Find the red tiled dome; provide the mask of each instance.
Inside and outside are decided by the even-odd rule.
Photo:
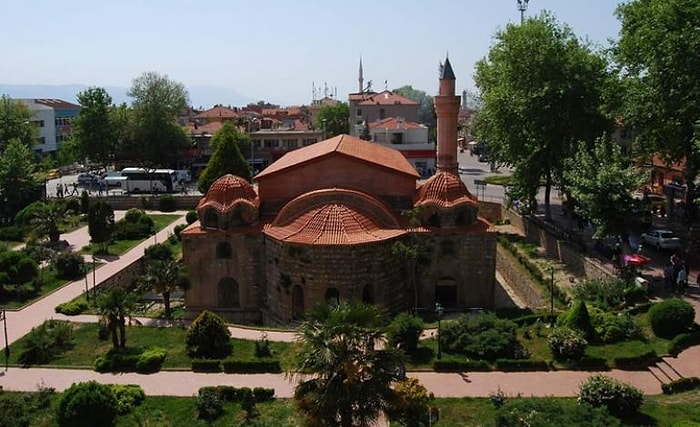
[[[470,193],[466,186],[460,178],[452,173],[444,172],[438,172],[427,180],[418,190],[414,202],[415,206],[419,206],[432,205],[442,209],[450,209],[463,204],[469,204],[478,207],[478,199]]]
[[[265,229],[266,234],[278,240],[293,243],[328,245],[356,244],[386,240],[403,235],[406,231],[400,227],[397,220],[384,204],[368,195],[353,190],[331,189],[311,192],[301,196],[288,203],[278,215],[274,222]]]
[[[231,210],[238,204],[242,202],[252,206],[257,209],[259,203],[259,199],[257,194],[250,184],[243,178],[229,174],[227,174],[216,180],[210,187],[206,194],[200,201],[197,207],[198,211],[207,208],[212,208],[216,210],[220,213],[225,213]]]

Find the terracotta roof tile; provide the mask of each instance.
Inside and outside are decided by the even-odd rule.
[[[212,184],[204,197],[198,202],[197,211],[207,208],[213,208],[222,213],[233,209],[237,204],[242,203],[248,204],[257,209],[259,205],[259,198],[257,194],[250,184],[243,178],[229,174],[219,178]]]
[[[399,129],[399,122],[401,125],[400,129],[406,129],[419,128],[423,127],[423,125],[413,122],[405,120],[400,120],[394,117],[388,117],[388,118],[370,123],[368,125],[370,129],[378,128],[381,129],[389,129],[393,130],[395,129]]]
[[[256,176],[256,180],[277,172],[300,165],[336,152],[403,173],[419,178],[418,173],[399,151],[366,141],[347,135],[338,135],[338,136],[292,151],[288,152],[281,158],[269,166]]]
[[[427,180],[418,190],[414,202],[416,206],[427,205],[434,205],[444,209],[449,209],[465,203],[478,206],[478,199],[470,193],[462,180],[457,176],[451,173],[445,172],[438,172]]]
[[[211,135],[215,134],[219,130],[220,130],[224,123],[217,121],[206,123],[197,126],[196,130],[194,124],[190,123],[187,127],[187,131],[188,135],[194,136],[203,135]]]
[[[217,106],[210,109],[200,113],[195,116],[195,118],[202,119],[233,118],[239,117],[239,114],[237,112],[230,108],[222,106]]]
[[[413,105],[417,106],[418,102],[387,90],[367,97],[357,104],[361,106],[364,105],[393,105],[397,104],[406,105]]]

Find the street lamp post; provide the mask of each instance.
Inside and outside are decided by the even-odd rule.
[[[4,306],[0,306],[0,318],[3,322],[5,346],[5,351],[4,349],[5,357],[5,371],[7,371],[8,367],[10,352],[9,344],[8,340],[7,323],[7,314]]]
[[[92,265],[93,285],[93,297],[96,297],[96,270],[95,265],[96,267],[96,258],[93,254],[92,259]]]
[[[550,282],[550,294],[551,298],[550,303],[550,326],[554,326],[554,285],[555,287],[554,278],[554,268],[552,265],[550,268],[551,281]]]
[[[438,338],[437,345],[437,358],[439,361],[442,357],[441,340],[441,317],[444,311],[444,309],[442,305],[438,302],[436,302],[435,305],[435,312],[437,313],[438,317]]]
[[[517,5],[519,12],[520,10],[521,17],[520,21],[521,25],[523,24],[524,20],[524,14],[528,7],[529,0],[517,0]]]

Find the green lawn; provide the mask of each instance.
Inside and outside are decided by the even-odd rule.
[[[123,240],[115,241],[109,244],[107,249],[109,255],[121,255],[142,242],[147,239],[152,239],[155,244],[157,242],[152,235],[146,238],[134,240]],[[181,217],[180,215],[170,214],[153,214],[148,216],[153,218],[155,230],[159,231],[166,227],[174,221]],[[93,254],[98,248],[93,244],[91,243],[80,249],[79,253],[84,254]]]
[[[159,347],[167,350],[167,356],[162,369],[191,369],[191,360],[185,349],[186,329],[179,327],[157,327],[129,326],[127,330],[126,338],[128,347],[138,347],[142,348]],[[65,352],[50,363],[51,366],[64,366],[88,368],[92,368],[95,359],[109,350],[112,346],[111,340],[98,340],[98,324],[92,324],[74,324],[74,347],[70,350]],[[232,339],[232,357],[250,360],[255,359],[255,341]],[[291,368],[293,356],[293,345],[289,343],[270,342],[274,357],[278,357],[284,370]],[[19,355],[26,339],[26,336],[11,345],[10,364],[18,364]]]
[[[220,418],[210,424],[196,418],[195,397],[174,397],[150,396],[130,413],[118,417],[116,427],[149,426],[162,426],[181,427],[246,425],[251,426],[299,427],[303,425],[300,416],[296,413],[294,401],[290,399],[280,399],[255,405],[261,415],[247,423],[240,403],[225,403],[224,408],[225,412]],[[700,419],[700,390],[668,396],[664,395],[646,396],[639,414],[635,417],[625,421],[622,425],[629,426],[652,427],[673,426],[680,422]],[[440,409],[440,420],[433,425],[437,427],[471,427],[495,425],[496,410],[487,398],[442,398],[433,400],[430,404]],[[40,427],[53,427],[57,426],[54,414],[61,395],[55,395],[49,408],[33,411],[30,425]],[[565,406],[576,405],[574,398],[554,398]],[[398,427],[397,423],[392,423],[392,427]],[[677,424],[687,426],[698,424]]]
[[[41,269],[39,278],[43,278],[43,284],[37,293],[31,286],[27,288],[25,293],[18,295],[14,292],[16,288],[14,285],[5,285],[3,288],[9,292],[0,292],[0,304],[9,309],[18,309],[35,301],[61,287],[68,283],[74,281],[56,278],[56,272],[54,266],[50,266]],[[92,269],[92,264],[87,264],[88,268]]]

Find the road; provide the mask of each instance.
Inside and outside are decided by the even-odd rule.
[[[492,171],[489,163],[478,162],[478,156],[469,154],[467,150],[463,153],[458,153],[458,160],[460,176],[470,192],[481,200],[492,202],[501,202],[504,197],[504,187],[497,185],[476,185],[474,181],[483,181],[486,176],[503,174],[507,175],[511,174],[511,170],[505,167]]]

